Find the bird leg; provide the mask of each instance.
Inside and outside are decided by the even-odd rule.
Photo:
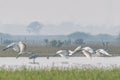
[[[20,56],[23,54],[18,54],[16,57],[16,59]]]
[[[6,48],[5,48],[1,51],[4,51],[10,48],[14,48],[11,46]]]
[[[35,57],[33,60],[33,64],[35,64]]]
[[[51,58],[50,57],[50,55],[46,56],[47,59]],[[57,56],[57,54],[51,56],[53,56],[53,57]]]
[[[4,51],[8,49],[9,48],[6,48],[1,51]]]
[[[55,55],[52,56],[54,57],[58,55],[59,54],[55,54]]]
[[[49,59],[49,56],[45,57],[48,59]]]

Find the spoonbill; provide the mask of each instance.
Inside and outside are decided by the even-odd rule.
[[[109,42],[105,42],[102,40],[103,49],[97,49],[95,52],[97,56],[113,56],[107,52],[110,50],[108,48]]]
[[[79,51],[80,51],[81,47],[82,46],[78,46],[78,47],[73,50],[74,51],[68,50],[61,50],[57,51],[55,55],[53,56],[60,55],[61,57],[65,57],[66,58],[70,56]]]
[[[106,51],[107,50],[101,49],[97,49],[95,52],[97,56],[103,56],[101,55],[106,56],[113,56]]]
[[[84,55],[89,58],[90,58],[93,56],[91,55],[95,53],[93,49],[89,47],[83,47],[81,50]]]
[[[19,43],[12,43],[7,46],[5,46],[7,47],[2,50],[4,51],[10,48],[11,48],[15,51],[19,53],[18,54],[16,57],[17,58],[22,55],[25,54],[31,54],[31,52],[28,52],[26,48],[26,44],[21,41],[17,42]]]

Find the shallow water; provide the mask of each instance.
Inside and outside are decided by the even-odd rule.
[[[80,69],[85,68],[103,68],[110,69],[116,67],[120,68],[120,57],[93,57],[92,59],[84,57],[71,57],[67,59],[59,57],[50,57],[48,60],[46,57],[42,57],[36,58],[35,63],[32,62],[34,61],[27,58],[29,57],[21,57],[17,59],[14,57],[1,57],[0,60],[0,68],[9,69],[19,69],[23,67],[29,68],[32,69],[30,68],[39,69],[47,69],[45,68],[49,69],[54,67],[57,68],[55,67],[60,68],[82,68]]]

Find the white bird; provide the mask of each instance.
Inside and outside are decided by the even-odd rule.
[[[79,51],[80,51],[81,47],[82,46],[78,46],[78,47],[73,50],[75,51],[67,50],[61,50],[57,51],[55,55],[53,56],[60,55],[61,57],[65,57],[66,58],[70,56]]]
[[[95,52],[97,56],[103,56],[101,55],[106,56],[112,56],[112,55],[108,53],[108,52],[103,49],[97,49]]]
[[[12,48],[14,51],[19,52],[17,56],[15,57],[17,58],[23,54],[31,54],[31,52],[28,52],[26,49],[26,44],[20,41],[17,43],[12,43],[5,47],[7,48],[3,49],[3,51],[8,50],[6,49]]]
[[[74,51],[68,50],[60,50],[56,52],[56,55],[60,55],[61,57],[65,57],[65,58],[72,55],[77,52],[82,51],[82,52],[86,57],[91,58],[93,56],[91,55],[95,53],[93,49],[89,47],[83,47],[83,48],[80,46],[78,46]]]
[[[81,49],[83,54],[87,57],[90,58],[92,57],[93,56],[91,55],[95,53],[93,49],[89,47],[85,47]]]

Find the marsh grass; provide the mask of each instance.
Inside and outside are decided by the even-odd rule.
[[[37,70],[33,69],[28,69],[24,68],[20,70],[12,70],[8,69],[10,70],[1,69],[0,72],[0,80],[120,80],[120,70],[119,68],[107,69],[109,70],[104,69],[100,69],[96,68],[92,69],[68,69],[62,70],[55,68],[49,69],[51,70],[41,69]]]

